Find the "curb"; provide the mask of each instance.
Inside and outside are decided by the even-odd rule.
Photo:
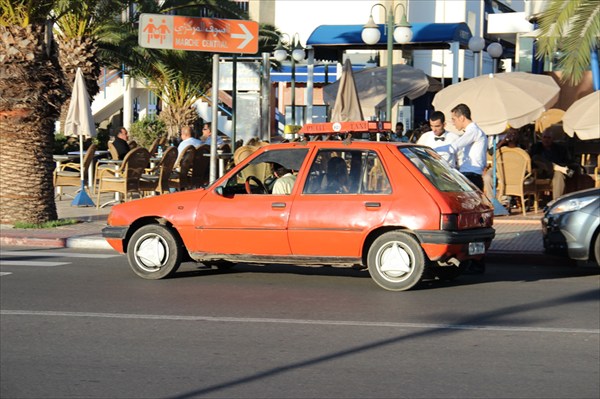
[[[0,245],[5,246],[20,246],[37,247],[60,248],[98,249],[105,250],[112,250],[112,248],[104,238],[100,236],[73,237],[69,238],[47,238],[25,237],[20,237],[0,236]]]
[[[86,237],[74,237],[66,239],[65,247],[70,248],[91,249],[114,250],[102,236],[88,236]]]

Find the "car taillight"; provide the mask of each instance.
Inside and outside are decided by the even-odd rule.
[[[456,214],[442,214],[441,217],[441,230],[458,230],[458,215]]]

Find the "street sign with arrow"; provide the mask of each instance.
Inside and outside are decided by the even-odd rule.
[[[202,18],[183,16],[177,16],[158,14],[141,14],[140,18],[138,40],[140,46],[148,48],[185,50],[218,53],[231,53],[254,54],[258,52],[258,22],[241,20]]]

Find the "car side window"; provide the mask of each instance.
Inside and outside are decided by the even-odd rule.
[[[387,194],[392,192],[387,175],[378,155],[374,151],[358,150],[345,151],[324,149],[319,151],[312,164],[303,190],[303,194]]]
[[[282,167],[290,172],[295,176],[295,172],[299,170],[308,153],[308,149],[302,148],[300,149],[291,149],[267,150],[249,162],[226,182],[224,189],[225,194],[271,194],[275,183],[277,179],[274,172],[274,167]],[[289,190],[293,187],[294,182],[288,182]]]

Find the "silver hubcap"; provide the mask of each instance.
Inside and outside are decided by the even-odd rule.
[[[138,266],[146,272],[156,272],[166,263],[169,257],[169,249],[165,240],[161,237],[153,233],[142,236],[138,241],[135,250],[135,255]]]
[[[410,249],[400,242],[395,241],[391,242],[379,249],[376,259],[377,269],[382,277],[387,280],[396,282],[408,278],[413,270],[414,255]]]

